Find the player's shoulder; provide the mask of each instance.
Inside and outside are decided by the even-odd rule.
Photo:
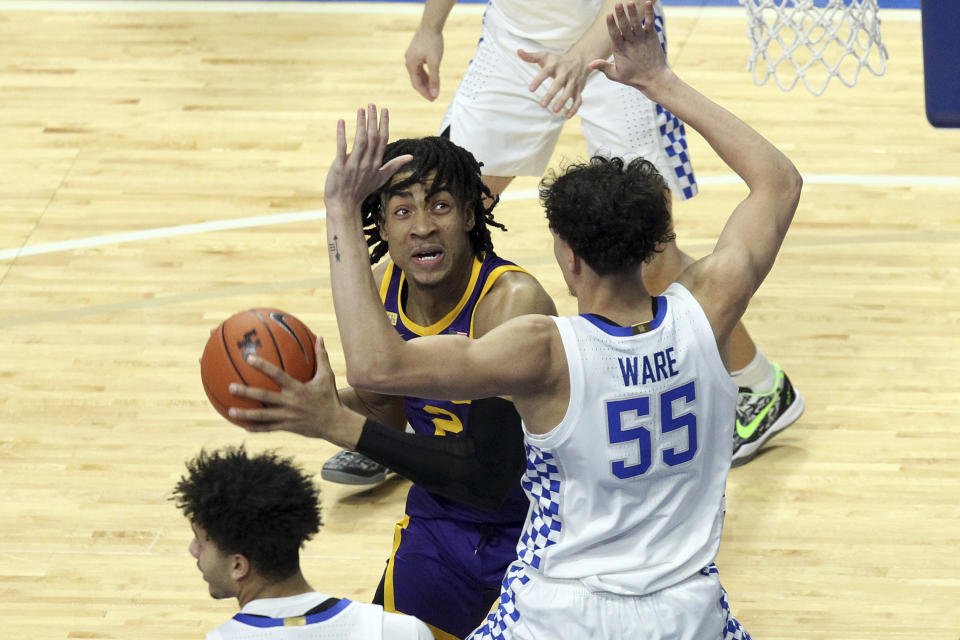
[[[405,640],[433,640],[434,636],[426,624],[421,621],[417,618],[406,614],[390,612],[384,610],[382,614],[382,623],[383,637],[392,639],[397,638],[401,638]]]
[[[702,258],[685,269],[678,280],[696,301],[703,311],[719,341],[724,342],[745,311],[753,292],[752,284],[744,278],[731,278],[729,274],[737,272],[747,258],[734,252],[715,252]]]
[[[514,309],[512,316],[530,313],[536,313],[550,315],[556,315],[556,308],[550,296],[536,278],[526,271],[520,270],[509,270],[500,274],[492,284],[487,292],[478,304],[478,308],[483,307],[494,307],[501,308],[508,304]]]

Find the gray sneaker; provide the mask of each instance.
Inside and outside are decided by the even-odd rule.
[[[331,482],[353,485],[376,485],[382,483],[391,472],[384,466],[357,452],[342,450],[327,461],[323,466],[321,472],[321,478]]]
[[[754,393],[748,389],[741,387],[737,402],[732,461],[731,466],[735,467],[746,463],[753,459],[770,439],[799,419],[805,408],[804,399],[796,391],[787,376],[777,364],[773,363],[775,369],[776,381],[773,390],[763,394]]]

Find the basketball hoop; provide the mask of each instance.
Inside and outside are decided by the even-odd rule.
[[[789,92],[800,80],[813,95],[821,96],[833,76],[849,87],[855,86],[861,67],[865,67],[878,77],[885,72],[885,62],[888,56],[881,39],[877,0],[739,0],[748,13],[748,37],[753,48],[746,69],[751,72],[756,85],[764,85],[771,75],[782,90]]]

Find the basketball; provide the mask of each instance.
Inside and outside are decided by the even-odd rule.
[[[254,308],[234,314],[212,331],[204,349],[200,362],[203,387],[210,402],[221,415],[237,424],[243,424],[228,417],[228,408],[260,408],[262,403],[230,394],[229,385],[233,382],[277,391],[279,387],[273,380],[246,362],[247,356],[254,354],[274,364],[293,377],[304,382],[312,378],[317,369],[314,346],[317,338],[301,321],[291,314],[273,308]]]

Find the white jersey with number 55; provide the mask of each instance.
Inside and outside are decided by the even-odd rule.
[[[737,390],[722,362],[711,327],[698,302],[682,285],[674,283],[656,301],[655,319],[638,327],[620,327],[591,314],[556,319],[568,361],[571,395],[565,418],[544,436],[525,431],[528,465],[523,484],[532,504],[518,547],[519,559],[547,578],[580,580],[589,590],[628,594],[646,594],[677,584],[712,563],[718,551],[723,523],[725,482],[730,465]]]

